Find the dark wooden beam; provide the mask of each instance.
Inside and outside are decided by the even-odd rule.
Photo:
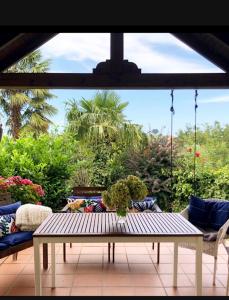
[[[39,47],[50,39],[54,37],[58,33],[21,33],[14,36],[13,35],[11,39],[6,40],[7,37],[2,37],[3,39],[5,38],[6,42],[1,45],[0,50],[0,71],[2,71],[8,68],[22,58]],[[1,39],[1,33],[0,35],[0,41]]]
[[[69,73],[29,73],[31,74],[23,73],[0,73],[0,88],[20,88],[27,89],[36,88],[59,89],[198,89],[215,89],[219,88],[224,89],[229,89],[229,73],[213,73],[209,74],[205,73],[187,74],[134,74],[128,74],[117,76],[98,74],[85,73],[81,74]]]
[[[110,36],[110,59],[114,61],[118,61],[123,60],[123,51],[124,53],[123,46],[123,33],[111,33]]]
[[[216,65],[223,70],[227,72],[229,72],[229,45],[215,35],[210,33],[172,33],[173,35],[189,46],[214,64]]]

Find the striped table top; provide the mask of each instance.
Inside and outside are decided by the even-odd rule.
[[[201,236],[202,232],[200,231],[182,216],[178,213],[129,213],[126,218],[126,222],[122,224],[117,223],[118,218],[116,213],[54,213],[49,215],[33,234],[34,237],[55,236],[106,236],[110,235],[115,236],[131,235],[138,236],[195,236]]]

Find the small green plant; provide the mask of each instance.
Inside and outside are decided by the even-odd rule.
[[[117,215],[122,217],[127,215],[128,209],[131,205],[131,201],[138,200],[143,200],[147,195],[148,191],[146,186],[138,177],[130,175],[125,179],[121,179],[114,184],[106,191],[102,193],[103,200],[104,204],[108,206],[110,208],[116,209],[116,211]]]

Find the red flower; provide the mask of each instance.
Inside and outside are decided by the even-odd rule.
[[[91,206],[88,206],[84,208],[84,212],[88,212],[87,213],[89,212],[93,212],[93,208],[94,209],[93,205],[89,205]]]
[[[32,185],[33,183],[31,180],[27,179],[22,179],[21,182],[21,184],[26,185]]]
[[[188,147],[187,150],[187,152],[191,153],[192,152],[192,148],[190,147]]]
[[[195,157],[200,157],[200,152],[198,151],[195,152]]]

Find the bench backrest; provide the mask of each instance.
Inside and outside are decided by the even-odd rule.
[[[73,187],[73,195],[76,196],[88,197],[93,196],[101,196],[101,193],[107,189],[104,187]]]

